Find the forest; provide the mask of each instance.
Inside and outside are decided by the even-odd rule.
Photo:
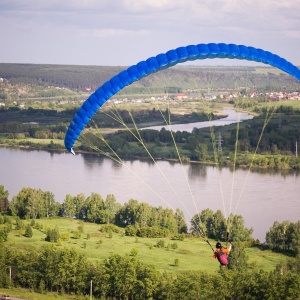
[[[266,88],[278,91],[283,85],[286,91],[294,91],[299,88],[297,81],[282,71],[279,71],[275,68],[262,66],[254,67],[231,66],[226,67],[222,66],[200,66],[184,65],[182,66],[176,66],[151,75],[142,79],[137,83],[126,89],[123,94],[148,94],[149,88],[154,93],[170,92],[179,93],[196,87],[206,90],[208,86],[218,89],[230,89],[242,86],[254,86],[261,91],[265,91]],[[94,90],[108,80],[114,75],[127,68],[126,66],[115,67],[109,66],[91,66],[69,65],[16,64],[0,63],[0,77],[14,84],[26,83],[27,85],[51,86],[63,88],[68,88],[75,91],[81,91]],[[196,81],[190,79],[196,77]]]

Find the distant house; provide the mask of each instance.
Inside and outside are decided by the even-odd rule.
[[[120,104],[124,102],[121,100],[116,100],[115,99],[114,104]]]
[[[186,99],[189,97],[185,94],[177,94],[174,96],[174,100],[181,100]]]

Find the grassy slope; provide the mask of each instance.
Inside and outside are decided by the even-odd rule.
[[[42,294],[31,291],[26,289],[18,288],[5,289],[1,288],[0,291],[0,295],[5,294],[11,295],[9,296],[11,297],[15,297],[26,300],[55,300],[59,299],[64,300],[75,300],[88,299],[83,296],[82,297],[77,295],[63,295],[61,296],[54,292],[49,292],[46,294]]]
[[[57,225],[59,229],[60,233],[67,232],[71,233],[69,241],[63,241],[56,247],[72,247],[84,254],[92,261],[105,259],[111,254],[118,254],[123,255],[130,254],[130,251],[135,247],[138,251],[137,257],[142,263],[154,265],[160,271],[174,272],[180,270],[202,270],[211,273],[218,271],[219,267],[218,263],[212,257],[212,250],[204,240],[199,238],[189,239],[182,241],[174,241],[164,237],[165,244],[165,248],[157,248],[156,244],[159,239],[153,238],[144,238],[128,237],[119,233],[113,233],[111,239],[107,233],[103,233],[99,231],[100,225],[89,223],[84,223],[84,233],[80,239],[74,239],[71,232],[79,227],[79,220],[60,218],[54,218],[52,219],[45,219],[37,220],[38,223],[43,224],[44,228],[53,228]],[[285,259],[284,255],[270,252],[272,251],[263,251],[256,248],[249,248],[245,250],[250,257],[250,262],[254,262],[260,268],[267,270],[272,270],[281,261]],[[9,239],[7,243],[18,248],[22,245],[30,245],[41,246],[48,243],[44,241],[45,233],[33,228],[33,238],[27,238],[19,234],[19,232],[14,230],[9,233]],[[179,246],[177,249],[168,250],[166,245],[175,243]],[[179,267],[174,266],[174,259],[179,259]],[[92,238],[86,239],[88,232]],[[210,241],[213,246],[215,241]]]

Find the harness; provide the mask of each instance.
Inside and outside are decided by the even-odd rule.
[[[228,258],[228,254],[222,251],[222,247],[221,249],[217,249],[215,253],[216,253],[216,256],[221,265],[228,265],[229,263]]]

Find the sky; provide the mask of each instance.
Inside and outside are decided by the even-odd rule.
[[[129,66],[156,55],[181,46],[194,45],[202,43],[227,43],[242,44],[266,50],[276,54],[299,66],[300,62],[300,0],[152,0],[0,0],[0,63],[72,64],[76,65]],[[228,60],[224,64],[229,64],[239,65],[236,61]],[[223,64],[218,61],[206,60],[211,64]]]

